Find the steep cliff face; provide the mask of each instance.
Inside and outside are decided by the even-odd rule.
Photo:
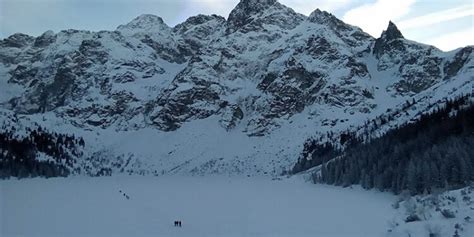
[[[356,27],[346,24],[329,13],[316,9],[308,18],[273,0],[242,0],[228,17],[197,15],[174,27],[167,26],[159,16],[142,15],[112,31],[95,32],[72,30],[62,31],[56,34],[50,31],[36,38],[22,34],[16,34],[0,41],[0,106],[24,118],[37,119],[41,123],[61,129],[68,128],[97,142],[114,133],[115,138],[94,147],[92,151],[110,151],[112,159],[124,158],[123,165],[130,164],[122,155],[136,159],[136,168],[148,164],[153,169],[168,172],[209,172],[213,170],[237,172],[274,172],[296,160],[304,139],[328,131],[336,132],[358,126],[366,121],[403,105],[406,101],[415,99],[421,103],[417,111],[423,111],[437,100],[472,91],[474,63],[471,46],[450,52],[442,52],[434,47],[407,40],[392,22],[377,40]],[[155,147],[133,143],[150,139],[161,145]],[[221,142],[237,144],[224,150],[214,148]],[[126,151],[113,146],[117,144],[131,144]],[[191,142],[191,146],[184,145],[184,141]]]

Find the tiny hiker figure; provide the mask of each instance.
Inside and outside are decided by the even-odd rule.
[[[178,221],[178,224],[180,228],[181,226],[181,221]]]
[[[174,221],[174,226],[177,227],[178,225],[178,221]]]

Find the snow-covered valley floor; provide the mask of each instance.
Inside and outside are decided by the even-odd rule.
[[[400,199],[389,193],[363,190],[359,187],[345,188],[314,184],[303,181],[301,177],[278,180],[267,178],[251,178],[218,176],[200,177],[166,176],[162,177],[119,176],[95,178],[78,177],[47,179],[0,180],[0,237],[21,236],[69,237],[148,236],[186,236],[197,237],[272,236],[299,237],[310,236],[333,237],[370,237],[429,236],[430,231],[438,234],[433,236],[453,236],[454,226],[458,224],[461,236],[471,236],[474,231],[472,220],[463,220],[467,216],[474,217],[474,187],[448,192],[438,197],[437,207],[451,210],[457,218],[445,219],[430,203],[429,198],[417,198],[417,203],[407,204],[401,203],[398,209],[391,207]],[[404,206],[410,206],[421,216],[428,218],[424,221],[405,223],[406,213]],[[174,227],[174,220],[182,220],[182,228]]]
[[[306,183],[300,180],[271,180],[267,178],[233,178],[217,177],[119,177],[93,178],[75,177],[71,178],[15,180],[0,181],[1,225],[1,236],[147,236],[316,236],[384,236],[387,232],[387,224],[394,211],[391,207],[395,197],[389,194],[355,189],[350,189]],[[182,220],[182,228],[173,227],[174,220]],[[120,191],[125,192],[131,199],[126,198]]]

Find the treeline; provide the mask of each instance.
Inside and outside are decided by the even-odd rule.
[[[451,101],[447,101],[446,105],[428,114],[422,115],[416,122],[403,125],[389,131],[382,136],[364,143],[360,143],[347,147],[344,151],[344,155],[336,159],[332,159],[326,162],[329,158],[323,156],[323,164],[320,172],[314,173],[313,178],[315,182],[346,186],[354,184],[359,184],[368,189],[376,188],[384,191],[388,190],[397,193],[408,190],[413,194],[429,193],[435,190],[466,185],[474,180],[474,106],[469,100],[469,96],[464,96]]]
[[[312,168],[320,165],[333,159],[338,156],[342,154],[342,150],[334,146],[331,142],[327,142],[321,145],[317,140],[312,139],[305,142],[303,151],[301,157],[293,167],[290,171],[291,174],[295,174]]]
[[[49,132],[40,127],[34,130],[27,130],[27,136],[15,136],[16,132],[14,127],[8,128],[4,126],[0,130],[0,178],[16,177],[20,178],[33,177],[55,177],[66,176],[70,174],[71,168],[76,161],[75,158],[82,155],[80,148],[85,146],[83,138],[76,138],[72,136],[54,133]],[[44,158],[39,159],[43,154]]]
[[[329,141],[322,143],[322,137],[318,140],[313,138],[309,139],[305,142],[303,151],[300,156],[300,157],[296,163],[288,173],[291,174],[296,174],[300,172],[308,170],[314,167],[318,166],[343,154],[343,150],[357,145],[363,142],[363,140],[361,137],[357,136],[356,132],[348,131],[342,133],[336,138],[333,132],[328,132],[325,137],[328,138]],[[338,142],[334,142],[335,139]]]

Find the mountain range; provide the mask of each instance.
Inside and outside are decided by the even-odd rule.
[[[394,23],[390,22],[379,38],[374,38],[358,27],[347,24],[327,12],[317,9],[308,16],[300,14],[274,0],[241,0],[227,18],[215,15],[196,15],[171,28],[158,16],[142,15],[112,31],[63,30],[57,33],[49,31],[37,37],[17,33],[0,41],[0,127],[14,131],[14,136],[25,137],[33,128],[42,127],[54,133],[67,134],[83,138],[85,145],[82,152],[75,153],[77,162],[69,165],[72,170],[83,170],[92,175],[105,167],[113,173],[122,172],[145,174],[172,174],[179,173],[202,174],[277,175],[288,169],[298,160],[307,139],[316,138],[323,142],[333,139],[326,134],[340,134],[347,131],[356,131],[370,120],[384,119],[384,123],[374,132],[374,136],[415,119],[443,101],[474,92],[474,62],[473,45],[447,52],[406,39]],[[42,159],[54,159],[38,152]]]

